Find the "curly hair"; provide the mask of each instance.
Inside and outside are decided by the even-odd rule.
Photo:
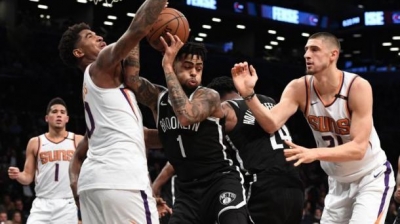
[[[46,110],[46,114],[50,114],[48,113],[51,111],[51,107],[56,104],[59,104],[64,106],[67,112],[67,107],[65,102],[62,98],[58,97],[57,97],[55,98],[54,98],[49,102]]]
[[[229,93],[233,92],[237,92],[237,91],[234,85],[232,78],[225,76],[220,76],[222,77],[217,77],[212,80],[207,86],[208,88],[213,89],[219,93],[220,97],[222,97]]]
[[[203,61],[207,60],[206,59],[207,49],[206,49],[204,44],[200,43],[190,42],[186,42],[182,48],[181,48],[177,54],[176,59],[180,59],[179,60],[186,56],[191,54],[192,56],[196,55],[202,58]]]
[[[72,26],[67,29],[63,34],[58,46],[59,54],[61,59],[66,65],[71,66],[75,66],[77,63],[77,59],[72,53],[76,46],[75,46],[78,41],[80,38],[79,34],[82,30],[86,29],[90,29],[89,25],[85,23],[80,23]]]

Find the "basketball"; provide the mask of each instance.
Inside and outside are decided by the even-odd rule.
[[[155,49],[159,51],[164,51],[164,47],[160,40],[160,36],[164,36],[163,37],[169,45],[170,43],[170,38],[165,34],[168,32],[173,35],[177,35],[184,43],[188,40],[189,34],[189,24],[185,16],[179,11],[175,9],[171,8],[164,8],[161,12],[157,20],[151,29],[146,38],[150,45]]]

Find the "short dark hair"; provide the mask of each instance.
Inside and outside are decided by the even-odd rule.
[[[77,62],[77,58],[73,55],[73,50],[75,49],[77,41],[80,39],[79,33],[83,30],[87,29],[91,29],[89,25],[85,23],[80,23],[72,26],[67,29],[63,34],[58,46],[59,54],[59,55],[61,59],[66,65],[71,66],[76,66]]]
[[[46,114],[49,114],[50,111],[52,106],[56,104],[59,104],[64,106],[67,112],[67,107],[65,102],[62,98],[58,97],[57,97],[55,98],[54,98],[49,102],[46,110]]]
[[[212,80],[207,86],[209,88],[213,89],[219,93],[220,97],[224,97],[227,94],[233,92],[237,92],[237,91],[234,85],[232,78],[225,76],[220,76],[222,77],[217,77]]]
[[[193,57],[193,55],[197,55],[202,58],[203,61],[207,60],[206,59],[207,49],[206,49],[204,44],[200,43],[190,42],[186,42],[182,48],[181,48],[177,54],[176,59],[180,59],[179,60],[186,56],[191,54]]]
[[[340,52],[341,46],[340,42],[336,36],[328,32],[317,32],[309,37],[308,39],[313,39],[324,38],[328,40],[339,49]]]

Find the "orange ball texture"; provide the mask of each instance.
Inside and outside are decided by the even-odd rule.
[[[153,25],[149,33],[147,34],[146,38],[150,45],[155,49],[162,52],[164,51],[164,47],[160,40],[160,36],[164,36],[163,37],[169,45],[170,43],[170,38],[165,34],[168,32],[173,35],[177,35],[181,40],[184,44],[188,39],[189,35],[189,25],[188,21],[184,15],[179,11],[173,8],[164,8],[161,12],[157,20]]]

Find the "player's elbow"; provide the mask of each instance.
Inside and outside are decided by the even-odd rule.
[[[369,143],[367,141],[366,143],[362,143],[358,144],[356,148],[358,149],[355,152],[355,156],[354,154],[355,160],[362,160],[364,157],[366,153],[368,146]]]

